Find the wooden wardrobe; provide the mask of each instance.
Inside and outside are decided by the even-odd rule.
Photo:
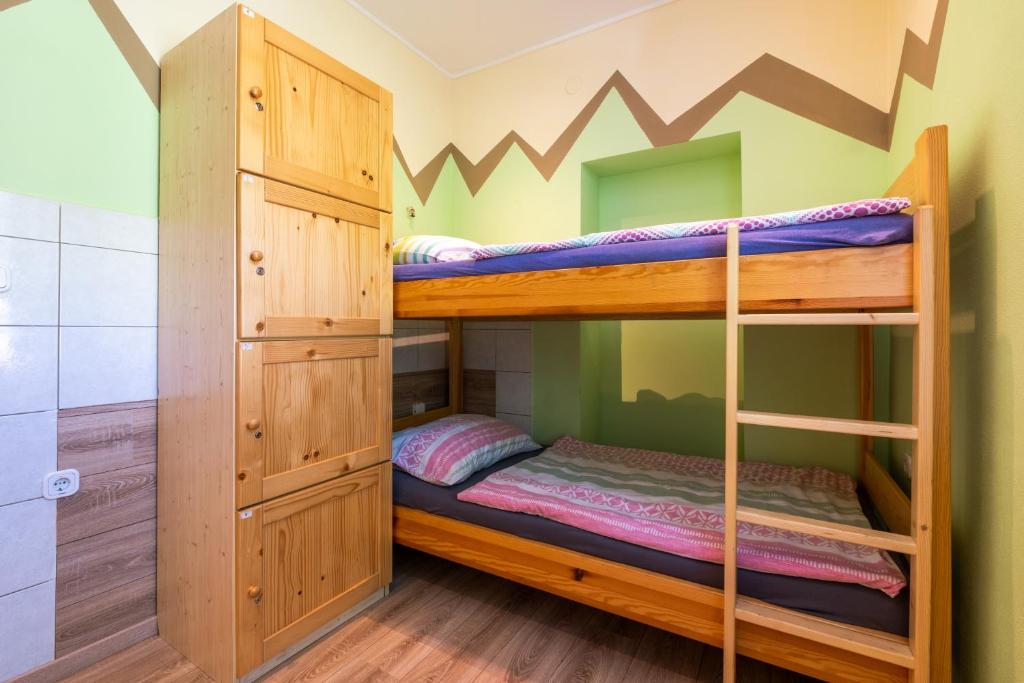
[[[391,580],[391,192],[392,118],[390,93],[241,5],[222,13],[166,55],[161,66],[158,480],[158,624],[160,636],[217,681],[249,680],[382,595]]]

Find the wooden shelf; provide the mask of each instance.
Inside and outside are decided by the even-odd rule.
[[[737,619],[788,634],[911,669],[915,668],[915,660],[908,639],[879,631],[847,625],[775,606],[743,596],[737,596],[735,612]]]
[[[737,513],[738,521],[762,525],[865,546],[907,554],[915,554],[917,549],[916,543],[912,537],[868,528],[863,528],[788,514],[740,506]]]
[[[915,440],[919,437],[916,425],[869,421],[839,418],[828,418],[741,410],[737,412],[737,420],[740,424],[786,428],[857,435],[881,438],[889,438]]]

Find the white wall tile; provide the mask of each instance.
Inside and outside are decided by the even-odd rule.
[[[60,331],[60,407],[64,408],[155,399],[156,395],[156,328],[108,327],[62,327]]]
[[[463,335],[463,368],[471,370],[495,370],[496,340],[494,330],[464,330]]]
[[[503,372],[498,371],[496,375],[495,396],[497,413],[510,413],[522,415],[531,415],[531,381],[532,377],[531,373]]]
[[[496,333],[496,370],[501,371],[530,372],[532,365],[532,333],[528,330],[501,330]]]
[[[43,477],[57,468],[57,411],[49,411],[0,417],[0,506],[36,498],[41,495]]]
[[[157,322],[157,255],[61,244],[60,324],[68,326],[155,326]]]
[[[411,343],[406,344],[402,342],[419,336],[416,328],[396,328],[394,332],[392,365],[394,374],[414,372],[418,369],[418,354],[416,345]]]
[[[530,415],[520,415],[508,413],[504,413],[496,412],[496,417],[501,420],[518,427],[528,434],[532,434],[532,419]]]
[[[4,562],[0,562],[0,595],[5,595],[55,578],[56,546],[56,501],[38,498],[0,507],[0,558],[6,558]],[[13,563],[10,558],[18,558]]]
[[[57,325],[59,245],[51,242],[5,237],[0,237],[0,268],[4,269],[9,289],[0,292],[0,325]]]
[[[54,201],[6,192],[0,192],[0,235],[57,242],[59,237],[60,204]]]
[[[155,254],[158,250],[158,223],[156,218],[135,215],[73,204],[64,204],[61,208],[61,226],[60,241],[65,243],[144,252]]]
[[[0,327],[0,415],[51,410],[57,408],[58,331],[56,327]]]
[[[55,581],[49,581],[0,598],[0,681],[6,680],[54,659],[55,641]]]
[[[416,345],[418,357],[418,369],[422,371],[434,370],[438,370],[446,368],[448,364],[447,351],[447,344],[444,342],[433,342]],[[421,334],[427,331],[421,330]]]

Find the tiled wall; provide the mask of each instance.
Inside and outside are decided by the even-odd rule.
[[[133,432],[115,426],[125,419],[101,421],[84,442],[65,436],[82,416],[101,412],[122,413],[122,408],[154,411],[150,402],[156,397],[157,219],[141,217],[0,192],[0,285],[9,287],[0,293],[0,559],[0,681],[82,646],[91,636],[76,628],[74,641],[61,644],[60,625],[105,592],[121,573],[97,542],[103,534],[129,528],[139,516],[151,518],[146,500],[153,497],[153,476],[150,472],[121,470],[116,482],[98,480],[93,454],[129,456],[131,467],[152,467],[138,462],[138,454],[147,450],[147,425]],[[60,522],[56,503],[41,498],[43,475],[58,468],[58,450],[83,471],[83,491],[61,502]],[[123,506],[111,513],[111,501],[123,500],[130,491],[135,511],[126,515]],[[73,554],[74,542],[89,548],[88,555],[100,559],[89,564]],[[103,618],[117,624],[116,611]],[[136,556],[130,559],[134,566],[146,565]],[[148,425],[153,416],[135,416]]]
[[[475,405],[489,401],[490,382],[493,382],[493,415],[521,427],[528,432],[532,431],[532,330],[530,322],[476,321],[465,323],[463,333],[463,367],[465,378],[464,400],[467,412],[489,412],[490,405]]]

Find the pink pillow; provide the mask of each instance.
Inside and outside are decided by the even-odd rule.
[[[478,471],[512,455],[542,448],[524,432],[515,426],[492,417],[480,415],[457,414],[393,434],[392,461],[395,466],[418,478],[431,483],[447,486],[459,483]]]

